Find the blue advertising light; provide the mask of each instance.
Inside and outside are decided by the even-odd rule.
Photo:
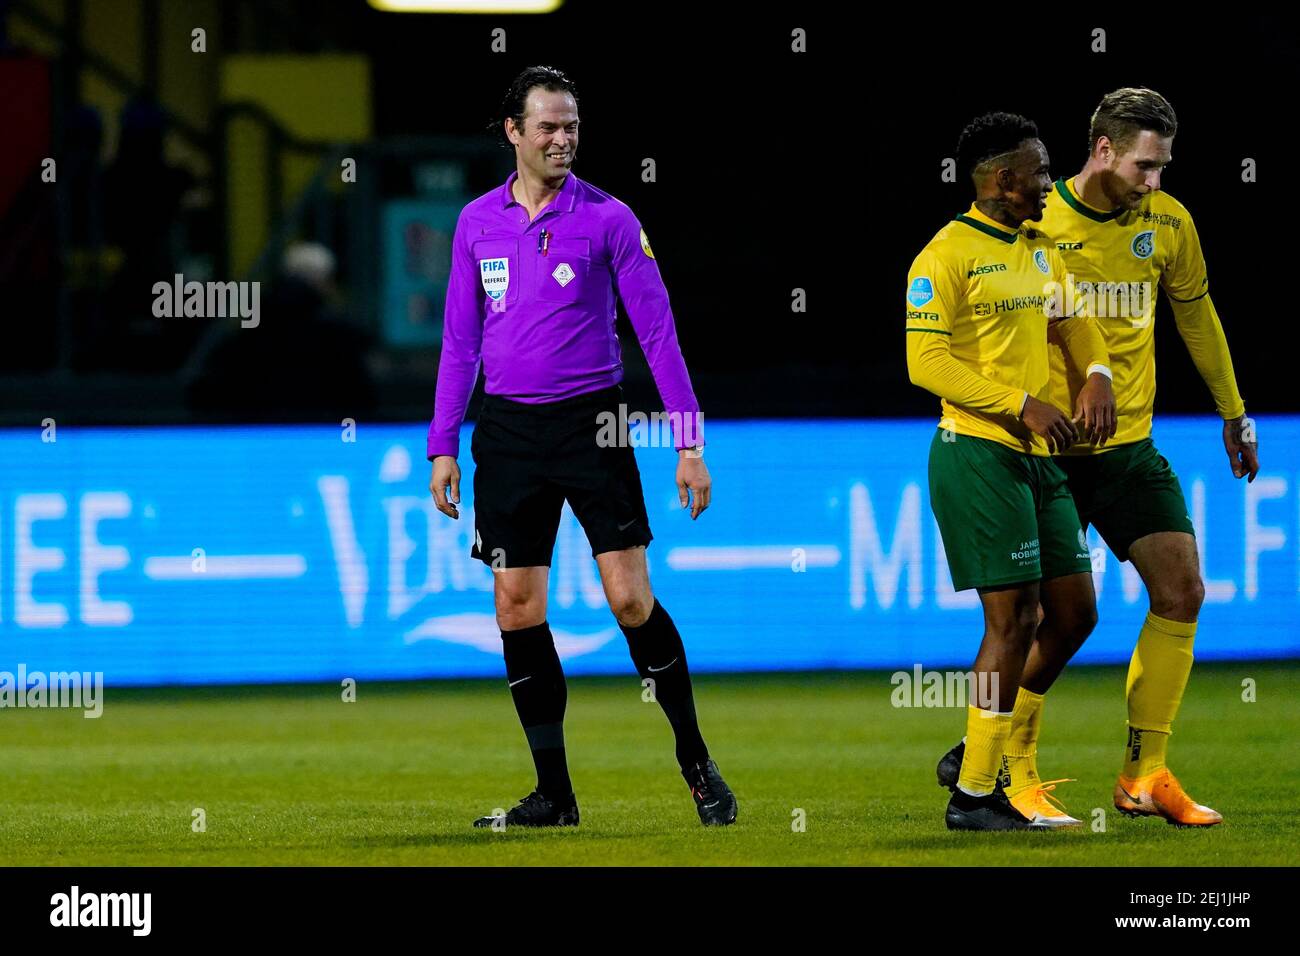
[[[0,434],[0,671],[102,671],[107,685],[481,676],[504,674],[492,603],[492,570],[468,556],[473,532],[472,460],[462,455],[462,519],[454,522],[433,509],[423,425],[361,425],[354,432],[326,426],[59,430],[53,443],[36,431]],[[654,540],[649,550],[652,586],[679,625],[696,672],[970,665],[983,630],[975,591],[954,593],[927,498],[926,459],[934,424],[913,421],[715,422],[707,426],[715,502],[696,523],[678,505],[672,448],[637,448]],[[1180,476],[1203,555],[1206,596],[1196,648],[1198,660],[1300,656],[1300,433],[1300,417],[1259,419],[1266,468],[1252,484],[1232,479],[1214,419],[1161,419],[1154,439]],[[568,674],[634,674],[581,529],[566,507],[551,569],[548,617]],[[1117,562],[1091,531],[1100,622],[1076,662],[1127,662],[1147,606],[1133,566]]]

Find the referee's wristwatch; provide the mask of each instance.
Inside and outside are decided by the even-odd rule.
[[[680,449],[686,459],[702,459],[704,454],[704,450],[702,445]]]

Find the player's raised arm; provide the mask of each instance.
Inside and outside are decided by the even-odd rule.
[[[463,213],[455,229],[444,317],[444,325],[435,396],[435,412],[429,428],[426,447],[427,458],[433,462],[430,490],[440,511],[453,518],[458,518],[460,472],[456,460],[459,449],[459,433],[479,369],[484,320],[484,298],[480,289],[476,266],[469,248]]]
[[[1252,482],[1259,469],[1256,440],[1253,433],[1247,434],[1244,403],[1239,392],[1225,333],[1209,294],[1206,267],[1196,227],[1189,214],[1178,232],[1177,251],[1161,277],[1161,284],[1170,300],[1178,330],[1200,375],[1213,395],[1218,413],[1224,419],[1223,440],[1234,475]]]

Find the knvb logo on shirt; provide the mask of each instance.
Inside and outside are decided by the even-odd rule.
[[[500,301],[507,291],[509,283],[509,272],[508,259],[504,257],[479,260],[481,280],[485,293],[494,301]]]
[[[575,278],[575,273],[567,262],[562,262],[552,273],[552,278],[562,287],[564,287]]]

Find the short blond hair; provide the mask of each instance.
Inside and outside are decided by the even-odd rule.
[[[1121,88],[1105,95],[1091,118],[1089,150],[1090,156],[1100,137],[1106,136],[1121,153],[1142,130],[1150,130],[1163,137],[1173,137],[1177,130],[1177,120],[1172,105],[1160,94],[1148,88]]]

